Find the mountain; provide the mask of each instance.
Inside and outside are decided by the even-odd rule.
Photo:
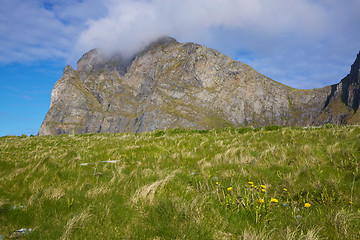
[[[359,82],[360,54],[352,66],[350,74],[338,84],[317,89],[305,90],[295,89],[277,82],[261,74],[248,65],[234,60],[213,49],[194,43],[180,43],[169,37],[164,37],[151,44],[132,59],[123,59],[121,55],[105,56],[97,49],[91,50],[80,59],[75,70],[69,65],[65,67],[63,76],[57,81],[52,92],[50,108],[39,131],[39,135],[51,135],[71,133],[108,132],[139,132],[170,128],[211,129],[216,128],[250,126],[281,125],[320,125],[326,123],[359,123]]]
[[[350,73],[344,78],[343,78],[339,84],[333,85],[331,87],[331,92],[328,97],[323,110],[315,122],[317,124],[327,123],[340,124],[360,124],[360,113],[359,109],[360,93],[360,52],[359,52],[355,61],[351,67]]]

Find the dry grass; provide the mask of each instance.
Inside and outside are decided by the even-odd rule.
[[[146,185],[137,189],[135,193],[131,199],[131,202],[136,204],[140,200],[147,201],[151,203],[152,203],[155,197],[156,192],[160,191],[163,186],[175,176],[176,172],[180,171],[178,170],[176,170],[174,171],[166,176],[166,177],[162,179]]]
[[[88,219],[91,217],[90,213],[90,209],[86,209],[78,215],[75,216],[68,221],[65,227],[65,230],[63,234],[60,239],[63,240],[72,239],[72,236],[71,236],[75,228],[81,228],[83,224],[84,224],[91,219]]]

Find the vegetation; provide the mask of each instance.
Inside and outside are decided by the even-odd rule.
[[[4,240],[21,228],[32,229],[19,237],[29,239],[359,239],[360,219],[360,175],[359,170],[360,148],[360,128],[356,126],[338,126],[328,125],[320,128],[274,127],[230,129],[202,131],[176,129],[139,134],[132,133],[18,137],[9,136],[0,138],[0,234]]]

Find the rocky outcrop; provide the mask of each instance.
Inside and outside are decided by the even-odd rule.
[[[247,65],[232,59],[215,50],[193,43],[182,44],[171,38],[167,37],[155,42],[131,59],[123,59],[120,55],[104,56],[96,49],[90,51],[79,60],[76,72],[70,65],[65,67],[63,76],[57,81],[51,95],[51,106],[39,131],[39,135],[74,133],[103,132],[139,132],[170,128],[208,129],[230,126],[299,125],[303,126],[331,122],[345,123],[349,120],[356,121],[356,111],[359,106],[359,85],[358,62],[354,63],[351,73],[338,85],[309,90],[293,89],[268,78]],[[347,112],[332,111],[339,98]],[[343,117],[342,113],[350,117]]]
[[[351,67],[351,71],[346,77],[342,79],[340,83],[335,85],[331,86],[331,91],[326,102],[323,110],[319,116],[315,121],[316,124],[332,123],[333,124],[360,124],[360,113],[359,109],[360,93],[360,51],[355,61]]]

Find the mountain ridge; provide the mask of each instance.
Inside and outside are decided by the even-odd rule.
[[[120,55],[104,56],[95,48],[79,59],[76,71],[69,65],[64,68],[64,74],[56,83],[51,95],[51,105],[39,131],[39,135],[98,132],[135,132],[152,131],[157,129],[174,128],[206,129],[228,127],[279,125],[297,125],[301,126],[320,125],[327,123],[359,123],[359,85],[360,52],[352,66],[350,74],[338,84],[310,90],[295,89],[275,81],[263,75],[244,63],[236,61],[217,51],[195,43],[180,43],[168,36],[154,42],[130,59],[124,59]]]

